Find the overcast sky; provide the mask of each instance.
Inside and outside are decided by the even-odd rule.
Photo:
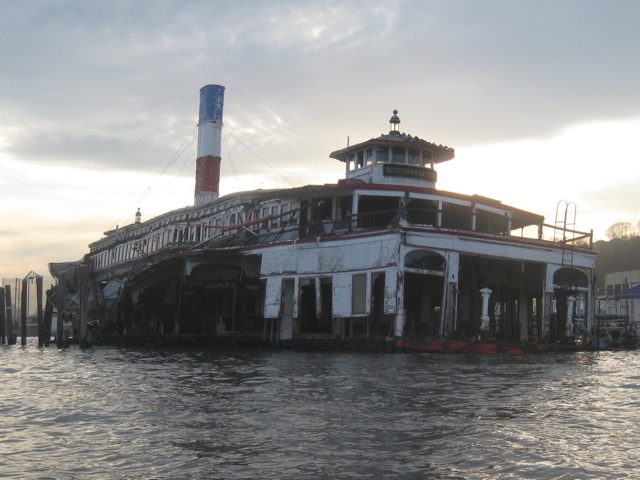
[[[618,221],[640,222],[640,145],[640,4],[637,0],[433,1],[426,0],[344,1],[28,1],[0,0],[0,277],[23,277],[32,270],[46,275],[48,262],[79,260],[105,230],[132,222],[139,206],[145,219],[163,212],[193,204],[199,88],[210,83],[226,86],[221,194],[247,189],[335,182],[343,176],[343,164],[327,157],[331,151],[386,133],[392,110],[398,109],[402,131],[456,149],[456,158],[439,168],[438,189],[480,194],[541,214],[553,225],[559,201],[573,202],[577,206],[576,227],[604,240],[606,227]]]

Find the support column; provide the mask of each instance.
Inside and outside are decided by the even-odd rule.
[[[551,332],[550,329],[551,316],[553,315],[552,307],[553,301],[553,292],[545,292],[543,302],[543,309],[542,330],[541,335],[543,341],[549,341]]]
[[[542,330],[540,333],[540,337],[543,342],[548,342],[550,339],[550,322],[553,311],[552,309],[553,305],[553,297],[554,293],[553,286],[553,277],[556,270],[553,265],[547,263],[545,278],[543,286],[542,311]]]
[[[394,336],[397,338],[402,337],[406,319],[406,314],[404,306],[404,268],[403,270],[404,261],[398,263],[396,299],[396,315],[394,323]]]
[[[440,334],[444,337],[453,334],[456,327],[457,319],[457,297],[458,285],[459,255],[457,252],[448,252],[445,257],[446,266],[445,271],[445,282],[443,296],[442,321],[440,330]]]
[[[183,287],[181,279],[175,279],[176,291],[175,293],[176,297],[176,301],[174,309],[174,334],[180,334],[180,325],[179,325],[181,305],[182,289]]]
[[[488,313],[489,305],[489,301],[492,290],[486,287],[479,291],[482,297],[482,306],[481,323],[480,330],[485,331],[483,332],[488,332],[489,328],[490,317]]]
[[[595,321],[596,304],[595,285],[594,276],[595,272],[591,269],[589,277],[589,287],[586,296],[586,300],[584,316],[585,320],[585,329],[586,333],[585,338],[585,344],[590,344],[593,339],[593,329]],[[629,317],[633,320],[633,315]],[[632,302],[633,307],[634,302]]]
[[[355,194],[353,196],[352,202],[352,206],[351,217],[349,220],[349,231],[353,231],[356,230],[357,226],[358,220],[357,221],[358,213],[359,195]]]
[[[569,296],[567,299],[567,312],[565,332],[565,336],[573,336],[573,316],[574,306],[577,299],[573,296]]]
[[[532,302],[523,286],[524,282],[521,282],[520,290],[518,316],[519,316],[520,338],[520,342],[526,343],[529,342],[529,322],[532,317]]]

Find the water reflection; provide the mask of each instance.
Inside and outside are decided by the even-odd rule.
[[[32,347],[2,347],[0,406],[3,455],[0,459],[1,476],[17,478],[461,478],[634,478],[638,472],[633,460],[638,452],[640,354],[636,352],[563,354],[511,357],[504,356],[454,355],[300,353],[288,351],[183,351],[96,349],[41,350]]]

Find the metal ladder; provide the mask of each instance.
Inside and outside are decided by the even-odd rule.
[[[573,233],[571,238],[567,238],[567,229],[573,231],[575,230],[577,208],[574,202],[568,202],[565,200],[560,200],[557,205],[556,210],[554,233],[554,241],[562,243],[562,267],[568,266],[573,268],[574,252],[573,248],[567,249],[568,242],[573,239]],[[563,205],[564,207],[564,211],[560,210]]]

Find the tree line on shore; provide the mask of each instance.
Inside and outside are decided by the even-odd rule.
[[[622,271],[640,270],[640,222],[635,226],[630,222],[618,222],[611,225],[607,230],[605,234],[609,240],[602,240],[594,243],[594,249],[599,252],[596,263],[596,288],[601,289],[605,288],[605,274]]]

